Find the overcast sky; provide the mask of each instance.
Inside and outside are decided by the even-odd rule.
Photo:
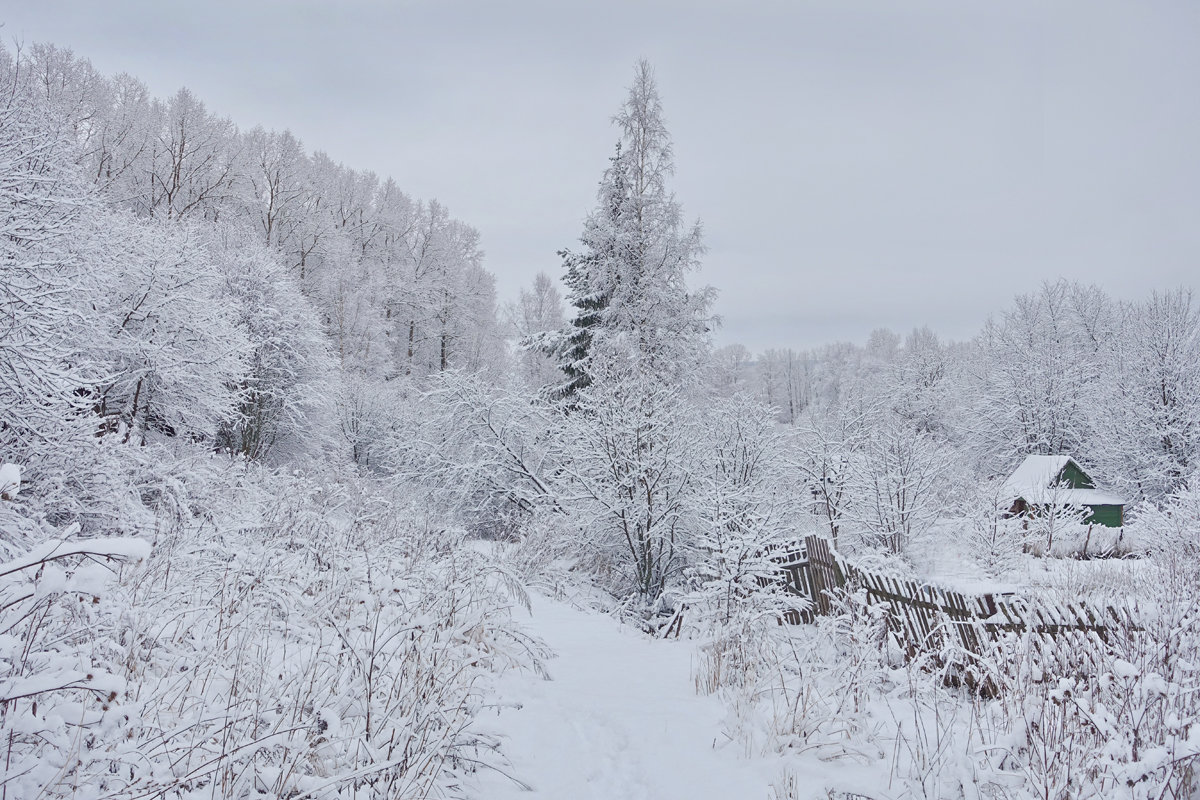
[[[560,275],[556,250],[575,244],[617,134],[611,124],[640,56],[654,64],[677,153],[676,195],[688,215],[703,220],[709,252],[695,281],[718,287],[722,344],[807,347],[843,338],[860,342],[881,325],[901,332],[926,323],[947,338],[967,338],[1014,296],[1057,276],[1098,283],[1120,298],[1196,283],[1200,264],[1200,2],[971,2],[967,0],[782,2],[512,2],[225,2],[2,0],[0,14],[5,40],[46,41],[72,48],[106,73],[130,72],[163,97],[186,85],[214,110],[240,125],[292,130],[307,145],[351,166],[393,176],[410,195],[442,200],[454,215],[478,228],[502,299],[512,298],[539,270]]]

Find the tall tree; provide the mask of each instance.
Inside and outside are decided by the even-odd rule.
[[[1045,284],[1037,294],[1017,296],[1013,309],[986,323],[978,341],[980,358],[973,364],[978,457],[985,470],[997,474],[1009,469],[1027,454],[1067,454],[1084,452],[1093,413],[1092,393],[1102,371],[1110,325],[1102,321],[1111,313],[1102,295],[1085,286],[1060,281]]]
[[[599,186],[597,207],[585,221],[581,253],[564,251],[565,279],[575,316],[560,345],[560,365],[566,377],[554,393],[561,397],[571,396],[594,381],[598,358],[607,362],[604,371],[614,375],[644,373],[678,386],[694,373],[706,350],[712,289],[689,293],[685,284],[686,273],[698,267],[703,248],[699,223],[685,227],[680,206],[666,185],[674,170],[672,144],[662,116],[662,106],[650,64],[640,61],[625,104],[614,118],[622,137]]]
[[[186,89],[181,89],[164,104],[154,104],[159,116],[159,131],[152,155],[150,202],[146,212],[151,216],[164,216],[171,219],[200,215],[215,222],[223,206],[231,197],[237,173],[236,168],[239,156],[236,129],[230,120],[210,113],[202,102]]]
[[[1194,304],[1190,290],[1180,288],[1163,294],[1155,293],[1146,301],[1124,304],[1121,309],[1121,335],[1117,338],[1112,378],[1096,387],[1096,424],[1098,429],[1093,448],[1096,461],[1102,466],[1106,479],[1131,495],[1128,499],[1148,499],[1157,502],[1184,485],[1200,462],[1200,310]]]
[[[85,379],[77,347],[85,326],[81,298],[88,296],[93,285],[74,245],[87,236],[87,220],[97,207],[87,190],[87,184],[71,163],[75,154],[68,129],[38,106],[36,96],[20,83],[12,59],[0,49],[0,321],[0,450],[7,458],[27,461],[36,453],[53,452],[72,429],[75,413],[84,405],[77,392]]]
[[[624,587],[653,602],[680,573],[686,563],[683,545],[695,468],[695,448],[690,445],[697,415],[688,409],[689,388],[700,376],[700,364],[707,358],[710,290],[688,293],[684,275],[697,266],[702,249],[699,225],[683,225],[681,210],[666,184],[673,171],[672,150],[651,68],[645,61],[638,63],[628,97],[614,120],[622,138],[601,182],[598,205],[585,222],[581,254],[565,254],[570,302],[576,310],[572,333],[565,336],[561,353],[565,380],[552,392],[579,411],[566,418],[567,440],[573,442],[567,468],[595,524],[596,551],[618,559],[613,571],[625,579]]]

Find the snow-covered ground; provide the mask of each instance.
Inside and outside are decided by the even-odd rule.
[[[624,800],[724,800],[768,797],[768,784],[780,773],[780,762],[742,757],[739,746],[723,736],[721,721],[725,711],[718,698],[697,696],[690,672],[695,644],[685,641],[654,641],[602,614],[581,611],[541,595],[535,595],[527,626],[558,654],[548,662],[552,681],[529,673],[509,673],[500,682],[500,706],[495,716],[483,715],[479,723],[502,737],[504,752],[511,761],[509,778],[494,772],[481,773],[475,795],[490,800],[521,798]]]

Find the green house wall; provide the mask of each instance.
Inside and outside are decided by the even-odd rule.
[[[1122,527],[1123,523],[1123,506],[1119,505],[1092,505],[1088,506],[1091,512],[1084,522],[1090,524],[1096,524],[1111,527]]]
[[[1058,475],[1055,482],[1073,488],[1078,488],[1095,489],[1094,483],[1089,476],[1080,469],[1073,460],[1067,462]]]
[[[1089,505],[1090,514],[1084,519],[1085,523],[1117,528],[1123,526],[1123,505]],[[1068,461],[1059,474],[1058,482],[1073,488],[1094,489],[1095,485],[1089,476],[1072,461]]]
[[[1093,524],[1116,528],[1123,527],[1123,505],[1088,505],[1089,513],[1083,520],[1084,524]],[[1038,505],[1029,506],[1022,498],[1018,498],[1008,513],[1015,515],[1028,513],[1036,516],[1045,513],[1045,507]]]

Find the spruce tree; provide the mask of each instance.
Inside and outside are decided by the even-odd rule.
[[[666,185],[674,169],[671,140],[662,118],[662,106],[649,63],[640,61],[625,104],[614,118],[622,136],[600,183],[597,205],[585,222],[580,252],[562,251],[569,300],[575,311],[571,326],[559,342],[558,353],[565,380],[551,392],[559,398],[569,398],[592,383],[600,372],[618,379],[623,375],[652,375],[670,385],[681,385],[693,374],[708,345],[710,288],[695,294],[686,291],[685,273],[697,267],[703,250],[699,225],[683,226],[681,208]]]
[[[566,378],[555,390],[557,397],[569,397],[590,385],[592,381],[588,363],[596,330],[603,324],[605,313],[612,299],[613,286],[600,271],[612,263],[616,253],[594,250],[592,244],[604,248],[603,241],[589,242],[586,232],[583,241],[588,247],[584,253],[574,253],[565,249],[558,253],[564,262],[564,282],[568,290],[568,299],[576,311],[570,327],[558,345],[559,364]],[[620,215],[624,197],[623,184],[618,166],[621,160],[621,142],[617,143],[615,155],[609,160],[611,165],[601,184],[599,205],[587,224],[592,225],[595,216],[604,214],[609,227],[614,227]]]

